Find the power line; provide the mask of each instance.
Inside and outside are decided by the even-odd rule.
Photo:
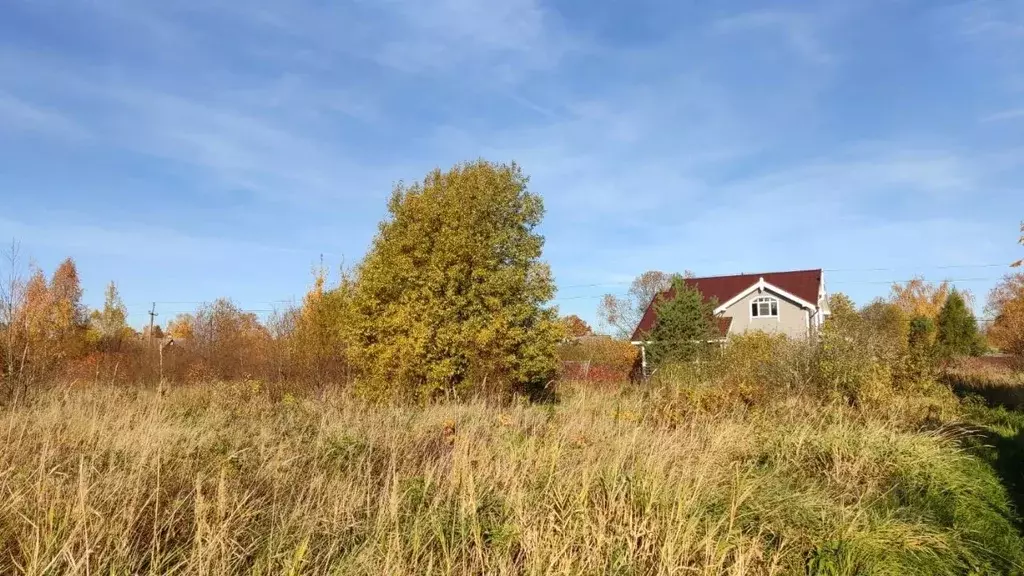
[[[824,272],[871,272],[894,271],[903,271],[909,268],[914,268],[920,270],[968,269],[1005,267],[1004,268],[1010,267],[1007,263],[999,263],[995,264],[976,264],[920,266],[911,265],[900,267],[858,268],[826,268],[821,270]],[[596,287],[626,285],[632,284],[633,280],[627,281],[616,281],[586,284],[580,284],[561,286],[561,289]]]
[[[831,280],[826,283],[830,286],[836,285],[859,284],[875,285],[905,283],[916,279],[879,280]],[[921,269],[948,269],[1007,267],[1007,264],[966,264],[964,265],[948,265],[924,267]],[[978,282],[999,280],[1001,278],[983,277],[973,277],[971,278],[953,278],[931,279],[923,278],[927,282]],[[578,288],[631,285],[632,281],[623,281],[560,286],[559,290]],[[145,306],[168,305],[207,305],[215,302],[210,300],[202,301],[159,301],[146,303]],[[896,271],[902,268],[850,268],[846,269],[822,269],[826,272],[857,272]],[[581,295],[557,297],[551,301],[564,301],[598,299],[603,298],[607,294]],[[296,299],[283,299],[279,300],[257,301],[254,303],[265,304],[296,304]],[[240,309],[241,312],[262,313],[278,312],[277,308]],[[195,309],[182,309],[178,310],[164,310],[163,312],[169,314],[192,313]],[[129,315],[144,315],[150,312],[129,312]],[[128,306],[143,306],[142,303]]]
[[[917,269],[926,270],[954,269],[981,268],[1009,267],[1007,263],[1001,263],[997,264],[975,264],[953,265],[947,265],[927,266],[923,267],[917,266],[908,266],[896,268],[868,268],[858,269],[854,268],[842,269],[823,269],[824,272],[858,272],[881,271],[896,271],[905,270],[912,267]]]
[[[155,303],[159,305],[196,305],[211,304],[217,300],[205,300],[203,301],[156,301]],[[285,300],[255,301],[251,301],[249,302],[260,304],[293,303],[295,301],[291,299]],[[139,303],[127,304],[129,306],[147,306],[153,303],[151,301],[144,304]]]
[[[906,280],[881,280],[877,281],[859,280],[833,281],[829,281],[827,285],[842,284],[889,284],[906,283],[916,279],[908,279]],[[934,280],[922,279],[927,282],[948,282],[952,283],[959,282],[967,282],[988,281],[997,280],[1000,278],[961,278],[957,279],[948,279]]]
[[[827,286],[851,284],[883,284],[888,285],[908,282],[915,279],[894,280],[860,280],[828,281]],[[994,281],[1001,278],[983,277],[976,277],[974,278],[946,278],[939,280],[923,279],[927,282],[948,282],[952,283],[961,282],[971,282]],[[576,300],[597,299],[605,297],[606,293],[597,295],[584,295],[560,297],[556,297],[551,301],[563,301]]]

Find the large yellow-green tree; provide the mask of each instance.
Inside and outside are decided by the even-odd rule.
[[[420,183],[396,186],[388,203],[389,216],[383,223],[359,271],[354,297],[354,338],[365,388],[382,394],[415,396],[424,399],[492,390],[538,391],[554,376],[556,367],[555,347],[561,332],[554,309],[546,305],[555,294],[549,266],[540,260],[544,239],[536,230],[544,214],[542,199],[528,189],[528,179],[516,164],[496,164],[482,160],[458,165],[448,171],[434,170]]]

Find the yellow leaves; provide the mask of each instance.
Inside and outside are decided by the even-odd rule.
[[[1004,307],[1001,314],[993,323],[988,333],[991,343],[1004,352],[1010,353],[1019,356],[1024,356],[1024,298],[1017,298],[1007,303]]]
[[[574,314],[560,318],[559,322],[566,338],[577,338],[593,334],[591,327],[583,320],[578,316]]]
[[[995,318],[987,333],[989,342],[1004,352],[1024,357],[1024,273],[1017,273],[1006,277],[993,289],[989,297],[988,313]]]
[[[42,271],[38,269],[34,269],[24,289],[22,302],[20,308],[15,312],[16,324],[22,326],[28,333],[31,339],[41,337],[46,333],[52,303],[52,299]]]
[[[392,393],[427,398],[440,394],[457,394],[486,382],[488,386],[543,381],[554,373],[554,345],[559,335],[553,312],[542,307],[554,292],[549,267],[539,260],[544,239],[534,231],[544,211],[540,198],[527,191],[526,179],[515,164],[507,165],[479,161],[455,166],[447,172],[433,171],[420,183],[397,186],[389,203],[390,218],[381,224],[379,234],[360,269],[352,306],[354,349],[359,364],[373,384]]]
[[[951,291],[951,284],[947,281],[936,284],[925,281],[923,277],[918,276],[903,284],[895,283],[891,288],[890,300],[904,311],[910,317],[921,316],[936,319]],[[964,293],[964,297],[969,300],[969,294]]]
[[[193,315],[189,314],[180,314],[167,324],[167,328],[166,333],[172,338],[176,340],[191,340],[194,336],[195,331],[194,327],[195,319]]]
[[[82,293],[73,261],[68,258],[57,268],[49,284],[40,268],[31,268],[28,280],[9,296],[13,299],[9,304],[10,324],[5,327],[6,369],[10,375],[17,372],[17,378],[27,381],[35,381],[52,377],[60,359],[77,356],[87,342],[87,318],[80,302]]]
[[[62,262],[54,272],[50,285],[50,290],[55,309],[54,314],[54,320],[59,330],[68,331],[85,324],[85,313],[81,303],[82,291],[76,267],[72,259],[68,258]]]

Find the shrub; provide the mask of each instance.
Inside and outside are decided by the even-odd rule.
[[[566,380],[576,380],[600,383],[620,383],[628,381],[638,359],[639,349],[628,342],[598,335],[578,338],[560,344],[557,349],[557,355],[562,364],[561,379]]]
[[[846,323],[826,323],[815,356],[815,379],[818,389],[824,394],[858,404],[868,400],[882,399],[892,387],[892,367],[884,362],[875,351],[876,343],[870,331],[859,321]]]
[[[908,381],[912,384],[918,384],[932,380],[934,376],[935,360],[935,338],[936,334],[935,325],[931,318],[923,316],[916,316],[910,320],[910,327],[907,366]]]
[[[740,394],[748,403],[760,403],[797,393],[806,393],[812,380],[810,354],[814,346],[810,342],[791,339],[782,334],[773,334],[757,331],[746,334],[731,336],[722,351],[718,361],[720,377],[724,386],[737,388]]]

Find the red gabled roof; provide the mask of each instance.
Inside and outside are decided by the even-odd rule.
[[[720,336],[724,338],[728,335],[733,319],[732,317],[720,317],[716,319],[717,321],[717,326]]]
[[[817,303],[823,274],[821,269],[760,273],[685,279],[687,286],[698,289],[706,300],[714,298],[721,304],[731,299],[757,283],[763,277],[765,282],[774,286],[810,303]],[[643,334],[650,332],[656,322],[656,313],[653,301],[648,307],[632,337],[633,342],[641,340]],[[675,290],[671,288],[661,294],[662,298],[670,300],[675,297]]]

